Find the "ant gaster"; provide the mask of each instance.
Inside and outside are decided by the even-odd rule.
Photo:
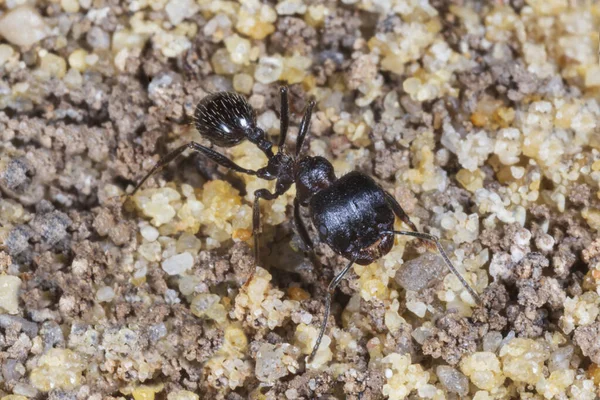
[[[266,139],[264,131],[257,127],[255,112],[243,96],[230,92],[219,92],[208,95],[197,105],[194,116],[196,127],[200,134],[214,144],[223,147],[231,147],[247,139],[259,147],[268,158],[268,165],[257,170],[243,168],[219,153],[196,142],[191,142],[174,150],[161,159],[136,186],[132,195],[139,189],[148,178],[188,149],[199,152],[221,165],[235,171],[268,180],[277,180],[274,193],[264,189],[256,190],[253,208],[253,230],[255,266],[259,259],[258,234],[260,230],[260,199],[273,200],[283,194],[295,183],[297,194],[294,200],[294,221],[299,235],[305,246],[313,256],[313,242],[300,215],[300,207],[308,207],[311,220],[321,240],[349,261],[330,283],[327,290],[324,316],[319,335],[308,360],[312,360],[318,349],[326,328],[331,306],[331,297],[336,287],[353,264],[367,265],[387,254],[394,245],[394,235],[407,235],[435,244],[449,270],[454,273],[473,298],[479,302],[479,297],[455,268],[446,254],[437,237],[419,231],[392,195],[383,190],[373,179],[362,173],[355,171],[336,179],[332,164],[323,157],[299,156],[308,131],[314,102],[309,102],[300,124],[294,156],[287,151],[286,140],[289,124],[288,88],[281,87],[280,133],[277,153],[273,154],[271,142]],[[412,231],[394,231],[395,216],[410,227]]]

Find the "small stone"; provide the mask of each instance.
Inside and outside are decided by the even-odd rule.
[[[86,36],[86,40],[89,45],[94,49],[108,49],[110,46],[110,41],[111,39],[109,33],[100,28],[101,27],[94,26],[87,32]]]
[[[396,274],[395,279],[397,283],[407,291],[419,291],[429,286],[432,281],[443,278],[444,267],[442,258],[438,255],[433,253],[425,253],[415,259],[405,262]]]
[[[76,13],[79,11],[80,7],[78,0],[61,0],[60,2],[61,6],[65,12],[70,13]]]
[[[184,390],[180,390],[169,393],[167,397],[167,400],[199,400],[199,396],[196,394],[192,392]]]
[[[460,365],[462,372],[469,377],[472,383],[480,389],[491,390],[498,387],[504,383],[505,379],[504,374],[503,376],[500,362],[495,354],[490,352],[476,352],[462,359]]]
[[[99,288],[96,293],[96,300],[101,303],[104,302],[110,302],[114,299],[115,295],[114,291],[111,287],[107,286],[102,286],[104,287]]]
[[[68,58],[69,66],[77,71],[81,72],[85,70],[87,65],[85,59],[88,54],[88,52],[83,49],[77,49],[70,54]]]
[[[157,229],[150,225],[146,225],[140,229],[140,233],[144,239],[148,241],[149,242],[154,242],[159,236],[159,232]]]
[[[14,190],[27,184],[28,180],[28,174],[33,174],[33,169],[29,162],[24,158],[15,158],[10,161],[6,166],[5,170],[0,174],[0,181],[7,187],[12,190]]]
[[[170,22],[174,25],[179,25],[183,21],[191,17],[198,12],[200,8],[198,6],[195,1],[191,0],[170,0],[165,7],[166,12]]]
[[[515,338],[501,348],[500,355],[503,365],[503,371],[506,376],[516,382],[523,382],[533,385],[537,383],[540,378],[544,376],[544,363],[550,356],[549,351],[545,345],[533,339],[519,338]]]
[[[501,333],[497,331],[491,331],[486,334],[483,338],[483,350],[486,352],[490,352],[495,353],[498,349],[503,339],[503,337]]]
[[[41,235],[45,242],[50,245],[55,245],[68,235],[66,229],[72,224],[72,220],[64,213],[60,211],[53,211],[42,215],[38,214],[34,221],[33,226],[36,232]]]
[[[17,314],[19,307],[19,290],[21,286],[21,281],[18,277],[9,275],[0,275],[0,309],[4,310],[10,314]]]
[[[178,254],[167,259],[162,262],[162,268],[167,274],[172,275],[179,275],[184,273],[188,270],[192,268],[194,264],[194,259],[192,255],[187,252],[183,252],[185,253]]]
[[[256,358],[256,376],[259,381],[267,383],[273,383],[289,374],[290,372],[290,365],[295,365],[295,368],[298,368],[297,358],[300,354],[300,350],[296,347],[286,343],[284,344],[275,345],[268,343],[264,343],[259,348]]]
[[[427,306],[425,303],[418,301],[407,301],[406,305],[407,309],[413,313],[420,318],[424,317],[427,311]]]
[[[30,228],[26,225],[19,225],[12,229],[9,233],[8,237],[5,242],[8,252],[11,256],[15,256],[21,253],[27,249],[29,245],[29,239],[34,235]]]
[[[41,59],[40,70],[46,72],[49,76],[58,78],[62,78],[66,75],[67,66],[66,61],[61,57],[51,53],[48,53]]]
[[[10,45],[4,44],[0,44],[0,67],[4,65],[14,54],[14,50],[13,49]]]
[[[220,302],[220,298],[217,294],[202,293],[194,297],[190,306],[191,313],[200,318],[208,318],[220,323],[226,322],[227,317],[227,313],[224,307]]]
[[[2,36],[9,42],[15,45],[28,47],[50,35],[50,30],[43,19],[34,8],[27,6],[21,6],[5,14],[0,20],[0,36]]]
[[[588,87],[600,87],[600,65],[592,65],[587,69],[585,77],[585,86]]]
[[[243,38],[236,34],[227,37],[224,42],[229,53],[231,61],[237,64],[242,65],[248,65],[250,61],[251,51],[251,42],[247,39]]]
[[[142,385],[136,388],[132,391],[132,395],[135,400],[155,400],[155,394],[161,392],[164,388],[164,384],[157,384],[155,385]]]
[[[46,392],[57,389],[70,391],[81,385],[82,379],[82,373],[87,366],[82,357],[77,353],[67,349],[52,348],[38,360],[38,364],[32,371],[30,377],[31,384],[37,389],[41,391]]]
[[[279,15],[284,15],[303,14],[307,11],[307,7],[302,0],[285,0],[278,3],[276,7],[276,10]]]
[[[279,79],[283,71],[283,60],[280,56],[276,56],[270,57],[266,56],[260,58],[259,62],[254,74],[254,78],[259,82],[265,84],[271,84]]]
[[[455,368],[445,365],[441,365],[436,368],[436,374],[440,381],[447,391],[463,396],[467,396],[469,389],[469,381],[467,377]]]
[[[238,72],[240,68],[240,66],[232,61],[230,54],[227,49],[221,48],[214,52],[213,56],[211,58],[211,63],[214,69],[215,73],[222,75],[232,75]]]
[[[67,73],[63,79],[63,81],[69,88],[74,89],[80,88],[83,83],[83,78],[80,72],[73,68],[71,68]]]
[[[144,243],[138,247],[138,253],[147,260],[151,262],[157,261],[161,261],[161,246],[159,242],[155,241],[156,242]]]
[[[5,330],[9,329],[13,325],[18,324],[21,326],[20,330],[32,339],[38,335],[38,325],[35,323],[18,316],[12,316],[4,314],[0,314],[0,328]]]

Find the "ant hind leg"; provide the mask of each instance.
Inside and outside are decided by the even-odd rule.
[[[339,272],[329,284],[326,296],[325,306],[325,310],[319,334],[316,341],[311,353],[308,358],[306,362],[311,362],[316,354],[320,345],[326,329],[331,307],[331,299],[334,292],[336,288],[340,282],[355,262],[357,257],[355,257]]]
[[[459,280],[463,286],[465,288],[478,304],[481,304],[481,299],[477,293],[469,284],[455,267],[451,261],[448,256],[437,237],[433,235],[427,233],[407,231],[391,231],[385,233],[391,233],[395,234],[415,237],[424,240],[434,243],[448,268]]]

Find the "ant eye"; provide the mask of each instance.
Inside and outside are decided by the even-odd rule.
[[[206,96],[197,106],[194,114],[195,124],[197,129],[202,136],[205,137],[215,144],[224,147],[230,147],[238,144],[242,141],[247,138],[248,132],[252,130],[256,125],[255,115],[253,110],[244,97],[236,93],[226,92],[220,92]]]

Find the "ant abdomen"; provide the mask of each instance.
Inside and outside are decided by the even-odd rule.
[[[200,101],[195,110],[194,117],[196,127],[200,134],[209,140],[214,144],[224,147],[231,147],[238,144],[248,137],[256,127],[256,119],[254,111],[243,96],[232,92],[219,92],[210,94]]]

